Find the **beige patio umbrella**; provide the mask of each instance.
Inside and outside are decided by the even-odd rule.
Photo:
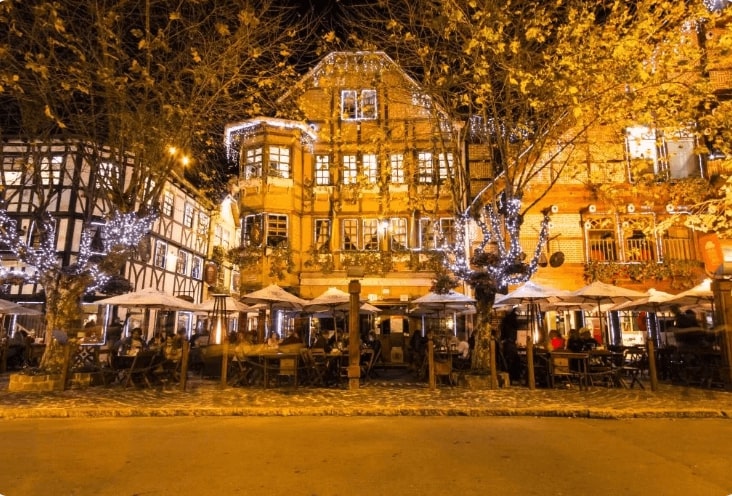
[[[43,314],[42,312],[4,299],[0,299],[0,314],[11,315],[20,315],[35,316],[39,316]]]
[[[337,332],[337,326],[335,326],[335,316],[336,310],[342,307],[344,312],[350,311],[350,294],[335,287],[330,287],[318,296],[307,302],[303,307],[308,311],[321,312],[330,310],[331,315],[334,320],[334,331],[336,334],[335,338],[338,339]]]
[[[193,304],[182,299],[154,288],[146,288],[141,290],[98,300],[94,303],[99,304],[114,305],[130,307],[149,308],[179,310],[189,310],[193,309]]]
[[[252,305],[262,304],[266,305],[269,311],[269,328],[273,330],[273,310],[278,309],[301,310],[308,301],[290,293],[281,287],[275,284],[270,284],[269,286],[243,295],[241,299],[244,303]],[[262,343],[266,333],[264,329],[260,328],[258,339]]]
[[[555,303],[570,296],[570,292],[566,290],[538,284],[531,281],[528,281],[515,290],[505,295],[497,295],[494,302],[494,306],[521,305],[527,305],[529,321],[529,331],[527,334],[526,342],[528,378],[528,384],[530,389],[535,389],[534,363],[533,358],[534,337],[539,331],[539,320],[540,304]]]
[[[686,306],[709,306],[713,313],[714,309],[714,294],[711,288],[711,279],[707,278],[703,282],[692,288],[677,294],[673,296],[664,302],[665,306],[677,305],[681,307]]]
[[[618,304],[642,298],[648,295],[645,293],[613,285],[597,281],[592,282],[592,283],[572,292],[570,296],[561,298],[565,301],[580,303],[592,302],[597,306],[598,314],[600,318],[600,333],[606,345],[609,341],[602,317],[602,304]]]
[[[252,310],[253,308],[237,300],[230,296],[225,296],[225,306],[227,312],[235,312],[246,313]],[[214,312],[215,300],[213,297],[193,307],[194,311],[207,312]]]

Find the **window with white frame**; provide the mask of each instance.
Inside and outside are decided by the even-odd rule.
[[[174,209],[174,196],[171,190],[166,190],[163,194],[163,199],[162,203],[161,212],[164,216],[172,217]]]
[[[433,183],[434,179],[434,171],[433,156],[431,152],[423,151],[417,152],[417,182],[423,184]]]
[[[44,157],[42,160],[40,168],[40,175],[42,184],[46,186],[60,184],[61,180],[61,169],[63,162],[63,156],[59,155],[55,155],[50,158]]]
[[[40,248],[42,244],[48,245],[52,243],[45,243],[44,240],[54,241],[46,238],[57,233],[57,219],[53,218],[49,218],[48,221],[49,225],[35,221],[36,220],[31,221],[27,235],[27,241],[28,245],[36,249]]]
[[[404,184],[405,182],[404,155],[399,153],[400,154],[391,154],[389,157],[390,162],[391,178],[391,182],[394,184]]]
[[[613,261],[617,261],[621,260],[620,253],[620,247],[618,243],[617,227],[614,216],[594,216],[585,219],[584,228],[588,252],[588,261],[598,262]]]
[[[189,253],[183,250],[179,250],[177,260],[176,273],[183,275],[187,274],[188,263],[189,257]]]
[[[243,246],[261,246],[263,239],[264,228],[263,221],[263,216],[260,214],[253,214],[249,215],[246,215],[243,220],[243,228],[242,232],[243,236]]]
[[[408,248],[407,241],[407,218],[391,218],[389,227],[390,231],[390,248],[394,251],[403,251]]]
[[[210,224],[210,216],[203,212],[199,212],[198,221],[197,233],[201,236],[207,236]]]
[[[2,174],[3,186],[19,186],[22,184],[24,165],[23,158],[16,155],[6,154],[2,154]]]
[[[330,219],[315,219],[314,232],[314,246],[316,250],[327,250],[329,247],[330,237],[331,223]]]
[[[314,176],[316,185],[326,186],[327,185],[331,185],[330,166],[330,155],[315,155],[315,167]]]
[[[357,164],[357,159],[356,155],[343,155],[343,174],[342,183],[345,185],[351,184],[355,184],[357,180],[358,171]]]
[[[359,222],[358,219],[342,219],[342,249],[345,251],[353,251],[358,250]]]
[[[374,154],[365,154],[362,156],[363,170],[364,174],[366,177],[369,184],[376,184],[378,180],[378,165],[377,156]]]
[[[696,143],[693,133],[683,130],[663,130],[655,129],[644,126],[633,126],[626,129],[626,151],[631,181],[635,181],[644,175],[657,175],[662,174],[673,179],[691,177],[698,177],[701,173],[700,160],[694,151]]]
[[[440,153],[438,157],[438,180],[441,182],[447,179],[451,176],[453,169],[453,153]]]
[[[291,171],[290,150],[288,147],[277,146],[271,145],[268,150],[269,154],[269,164],[268,175],[272,177],[277,177],[286,179],[290,178]]]
[[[191,276],[193,279],[200,280],[202,279],[203,271],[203,258],[199,256],[193,256],[191,264]]]
[[[363,219],[362,226],[362,246],[365,251],[379,251],[379,219]]]
[[[348,89],[341,91],[341,116],[343,120],[368,120],[377,118],[377,110],[378,106],[376,89],[364,89],[358,90]]]
[[[247,149],[244,154],[243,175],[244,179],[257,178],[262,177],[263,157],[263,147],[256,147],[258,148]]]
[[[439,234],[439,227],[431,218],[419,218],[419,225],[420,247],[423,250],[437,250]]]
[[[287,215],[279,214],[267,214],[267,236],[266,240],[267,246],[274,247],[287,243],[288,239],[288,219]]]
[[[188,203],[184,204],[183,219],[183,223],[185,227],[192,228],[194,220],[194,208],[192,204]]]
[[[166,268],[167,250],[167,243],[163,241],[156,240],[153,260],[154,266],[161,268]]]
[[[442,218],[439,220],[440,232],[440,243],[442,247],[450,247],[454,245],[455,241],[455,222],[454,218]]]

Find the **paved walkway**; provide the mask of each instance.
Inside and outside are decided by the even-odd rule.
[[[292,416],[296,415],[369,416],[411,415],[416,416],[534,416],[604,418],[608,419],[645,417],[728,418],[732,415],[732,392],[715,389],[690,388],[662,383],[655,393],[647,389],[611,389],[596,387],[586,391],[575,389],[530,389],[516,386],[495,390],[473,390],[462,387],[441,387],[432,391],[423,383],[381,380],[369,383],[356,390],[329,388],[223,388],[215,381],[191,380],[185,392],[176,388],[132,389],[125,390],[118,386],[68,390],[60,392],[20,393],[7,391],[8,373],[0,376],[0,419],[31,418],[162,416]]]

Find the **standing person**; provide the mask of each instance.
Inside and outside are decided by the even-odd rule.
[[[504,316],[500,325],[500,349],[503,360],[503,371],[508,373],[511,382],[520,381],[521,377],[521,363],[516,342],[519,326],[518,311],[515,306],[511,311]]]

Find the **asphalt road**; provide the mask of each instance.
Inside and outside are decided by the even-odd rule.
[[[154,418],[5,420],[0,423],[0,494],[7,496],[62,495],[361,495],[596,495],[697,495],[722,496],[732,494],[732,421],[716,419],[659,419],[597,420],[562,418],[476,417],[174,417]]]

